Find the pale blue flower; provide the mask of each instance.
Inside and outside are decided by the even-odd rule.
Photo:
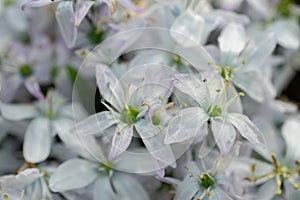
[[[55,92],[51,91],[48,95],[45,100],[41,100],[33,104],[13,104],[1,103],[1,109],[3,117],[9,120],[15,121],[19,121],[23,120],[32,119],[26,131],[24,140],[23,149],[23,154],[25,159],[29,162],[34,163],[38,163],[44,161],[49,156],[51,148],[52,140],[53,136],[58,134],[62,140],[68,140],[69,130],[72,126],[74,126],[72,110],[72,105],[65,102],[64,98]],[[76,111],[81,112],[80,110],[75,108]]]
[[[174,77],[177,83],[175,83],[175,87],[185,94],[190,96],[197,103],[198,107],[190,107],[182,109],[179,114],[172,119],[168,125],[167,134],[165,138],[165,143],[168,144],[182,142],[189,140],[194,140],[201,141],[205,139],[210,129],[217,144],[223,156],[229,152],[236,139],[236,130],[246,139],[255,145],[264,146],[265,142],[262,134],[256,126],[250,121],[248,117],[242,114],[229,112],[228,109],[235,99],[239,97],[242,93],[237,94],[236,96],[228,100],[224,97],[226,91],[220,78],[200,80],[197,76],[188,74],[188,75],[181,74]],[[209,152],[200,152],[205,155]]]

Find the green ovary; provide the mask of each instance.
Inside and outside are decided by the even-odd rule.
[[[19,68],[19,70],[20,74],[24,77],[30,77],[28,76],[32,75],[33,71],[30,65],[25,65],[27,64],[23,65]]]
[[[137,108],[133,106],[129,106],[128,108],[123,108],[121,115],[121,119],[126,123],[131,124],[137,121],[136,120],[136,119],[139,113],[138,109]]]

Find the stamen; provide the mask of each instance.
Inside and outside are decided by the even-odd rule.
[[[299,188],[299,184],[295,183],[293,183],[294,190],[295,188],[297,190]]]
[[[101,99],[101,103],[111,112],[114,113],[115,111],[111,108],[113,107],[111,107],[107,104],[106,103],[104,99]]]
[[[247,60],[243,60],[242,63],[243,65],[247,64]]]
[[[275,156],[275,154],[271,154],[271,158],[274,166],[274,169],[277,171],[279,167],[279,165]]]
[[[238,98],[241,96],[242,96],[246,95],[242,92],[240,92],[234,96],[228,101],[227,100],[226,107],[226,111],[237,99]]]
[[[125,103],[125,108],[128,109],[129,98],[129,94],[130,84],[128,84],[127,88],[126,86],[126,90]]]
[[[115,91],[108,82],[107,86],[111,91],[113,96],[114,96],[117,101],[116,103],[118,103],[121,108],[123,105],[120,99],[119,98],[119,97]],[[125,104],[126,106],[126,103]]]

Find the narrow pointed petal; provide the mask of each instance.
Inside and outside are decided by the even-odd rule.
[[[155,126],[150,122],[150,123],[145,120],[141,120],[135,124],[135,127],[150,154],[161,163],[163,163],[163,167],[165,167],[169,165],[173,165],[175,167],[174,163],[175,165],[176,160],[171,149],[169,145],[164,144],[163,139],[164,141],[164,136],[163,131],[159,128]]]
[[[44,161],[49,156],[51,147],[52,139],[50,129],[50,121],[46,118],[37,118],[31,122],[26,131],[24,141],[23,150],[24,158],[29,162],[34,163],[38,163]]]
[[[22,5],[22,9],[24,9],[28,7],[41,7],[52,3],[62,1],[60,0],[31,0],[27,2]]]
[[[52,191],[56,192],[82,188],[90,184],[98,177],[99,173],[97,169],[97,164],[89,162],[85,160],[79,159],[72,159],[67,161],[60,165],[52,175],[50,178],[49,183],[49,187],[50,187]]]
[[[14,121],[18,121],[28,119],[33,118],[39,115],[39,113],[37,109],[32,105],[28,104],[11,104],[1,103],[0,106],[1,106],[1,110],[2,116],[6,119]]]
[[[25,82],[24,82],[27,89],[33,96],[40,100],[44,100],[45,98],[45,97],[42,92],[40,88],[40,86],[36,79],[32,77],[27,79],[26,78]]]
[[[75,124],[75,126],[71,131],[76,133],[77,134],[81,135],[85,135],[98,134],[96,133],[102,134],[104,130],[110,127],[116,123],[119,122],[119,116],[115,116],[115,115],[108,111],[102,111],[104,112],[97,113],[87,118],[80,122]]]
[[[190,10],[187,10],[176,19],[171,28],[170,33],[174,40],[182,46],[185,47],[189,47],[199,45],[202,40],[203,33],[205,26],[205,21],[202,16],[199,15]]]
[[[175,87],[181,91],[182,92],[190,96],[204,108],[208,108],[209,104],[211,103],[210,101],[210,97],[208,89],[205,85],[199,78],[194,75],[190,74],[179,74],[181,75],[176,75],[174,76],[175,82]]]
[[[254,71],[247,71],[236,74],[236,75],[234,78],[234,84],[241,89],[248,95],[253,99],[258,102],[262,102],[264,99],[266,94],[264,89],[264,85],[262,85],[262,77],[259,72],[252,70]]]
[[[231,123],[239,132],[244,138],[255,145],[259,145],[260,146],[265,147],[266,143],[262,133],[261,132],[249,119],[248,117],[242,114],[234,113],[230,113],[227,117],[227,121]]]
[[[174,200],[192,199],[198,192],[202,187],[200,181],[196,178],[187,176],[182,183],[178,186]]]
[[[298,119],[297,118],[295,119],[291,118],[293,119],[288,119],[284,124],[282,128],[282,134],[285,140],[286,144],[287,150],[286,154],[288,159],[293,160],[298,160],[300,157],[300,149],[299,142],[298,142],[300,138],[299,129],[300,131],[300,123]]]
[[[123,100],[124,102],[125,98],[124,90],[121,84],[118,79],[108,66],[100,64],[96,65],[96,76],[97,84],[101,94],[105,100],[112,104],[113,108],[114,107],[120,111],[123,109],[124,105]]]
[[[121,124],[117,126],[113,137],[112,144],[109,156],[109,160],[112,161],[116,159],[118,157],[125,151],[126,151],[130,144],[132,139],[133,131],[133,126],[122,123]]]
[[[206,112],[204,112],[201,108],[197,107],[193,107],[191,108],[187,108],[180,111],[180,113],[171,120],[167,128],[167,133],[165,139],[165,144],[169,144],[173,143],[180,142],[190,139],[194,139],[195,135],[197,135],[198,131],[201,130],[202,125],[207,122],[208,118],[209,118]],[[201,134],[202,137],[204,137],[204,134]]]
[[[220,119],[212,119],[211,122],[211,126],[214,137],[215,140],[220,150],[222,156],[223,156],[227,155],[230,151],[233,145],[236,138],[236,132],[233,126],[227,122]]]
[[[85,17],[94,3],[93,1],[81,1],[76,3],[75,14],[75,25],[78,26],[79,26],[82,21]]]
[[[246,44],[247,40],[246,33],[244,27],[240,24],[234,23],[230,23],[229,25],[225,27],[218,39],[219,46],[222,52],[224,52],[238,54],[243,50]]]
[[[71,1],[64,1],[59,4],[56,10],[56,18],[61,32],[64,40],[65,41],[67,46],[70,48],[74,47],[76,41],[77,35],[77,29],[75,25],[75,13],[73,7],[73,2]]]

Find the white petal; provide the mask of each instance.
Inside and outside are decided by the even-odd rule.
[[[49,119],[45,118],[36,118],[29,125],[25,134],[23,149],[24,158],[29,162],[34,163],[36,163],[44,161],[49,156],[52,142],[50,122]]]
[[[275,36],[273,32],[268,30],[261,33],[252,40],[248,42],[247,46],[245,48],[240,57],[244,60],[248,61],[247,62],[246,66],[248,70],[249,69],[262,70],[262,68],[265,63],[270,57],[272,53],[276,46],[276,41]]]
[[[255,0],[247,0],[248,3],[252,8],[263,16],[266,17],[271,15],[270,10],[273,10],[269,8],[271,7],[270,6],[268,2],[267,1]]]
[[[1,112],[3,117],[9,120],[18,121],[22,120],[27,119],[33,118],[39,114],[39,113],[36,108],[32,105],[28,104],[29,105],[23,104],[11,104],[1,103]]]
[[[82,188],[90,184],[98,177],[99,173],[97,169],[98,166],[96,164],[80,159],[72,159],[65,162],[59,166],[50,178],[49,182],[49,186],[53,192],[64,191],[74,189]]]
[[[256,193],[256,197],[257,199],[266,200],[273,199],[273,198],[275,195],[276,189],[277,191],[276,183],[275,179],[271,179],[273,180],[270,180],[260,186]]]
[[[296,118],[290,118],[292,119],[288,119],[284,124],[282,128],[282,134],[285,140],[286,144],[287,150],[286,154],[288,159],[289,159],[292,161],[299,160],[300,158],[300,147],[299,143],[300,139],[300,131],[299,133],[300,127],[300,123],[298,119]]]
[[[223,156],[227,155],[230,151],[235,140],[236,136],[236,132],[233,126],[227,122],[220,119],[212,119],[211,122],[211,126],[214,137],[215,140],[220,150],[222,156]]]
[[[264,147],[266,143],[262,133],[261,132],[249,119],[248,117],[242,114],[234,113],[229,113],[227,117],[228,122],[230,122],[239,132],[242,136],[250,142],[254,144],[254,145],[258,145]]]
[[[91,7],[94,3],[93,1],[81,1],[76,3],[75,16],[75,25],[78,26],[79,26],[82,21],[87,14]]]
[[[112,106],[119,110],[120,111],[123,109],[124,105],[123,101],[125,100],[125,96],[124,91],[121,84],[118,79],[112,71],[105,65],[100,64],[96,65],[96,76],[97,84],[101,94],[105,100],[112,104]]]
[[[150,123],[145,120],[141,120],[135,124],[135,127],[137,131],[140,135],[147,149],[152,156],[163,164],[162,168],[163,167],[174,164],[176,160],[171,149],[169,145],[165,145],[164,142],[164,135],[162,130],[155,126],[150,122]]]
[[[174,200],[182,200],[187,199],[189,200],[193,198],[196,194],[202,187],[200,181],[196,178],[187,176],[182,183],[178,186]]]
[[[77,133],[75,134],[84,135],[89,135],[99,133],[103,133],[103,131],[118,122],[119,122],[119,117],[113,115],[111,112],[107,111],[102,111],[104,112],[97,113],[87,118],[80,122],[75,124],[75,129],[74,127],[71,131]]]
[[[266,94],[264,93],[265,91],[265,87],[262,83],[263,78],[260,73],[261,72],[255,71],[249,71],[241,72],[241,70],[239,74],[238,72],[235,76],[233,81],[235,85],[241,89],[248,95],[253,99],[259,102],[262,102],[264,99]]]
[[[208,89],[205,85],[199,78],[194,75],[190,74],[179,74],[181,75],[176,75],[174,76],[175,80],[175,87],[179,89],[182,92],[190,96],[204,108],[208,108],[210,103],[210,97]]]
[[[93,196],[94,197],[93,200],[116,200],[122,198],[119,196],[118,198],[118,194],[115,193],[112,187],[111,182],[111,177],[110,177],[106,175],[100,175],[98,179],[96,181],[94,185]]]
[[[187,10],[178,17],[175,21],[171,27],[170,33],[177,43],[184,47],[189,47],[199,45],[202,39],[202,33],[204,30],[205,26],[205,22],[202,16],[199,15],[190,10]]]
[[[133,126],[122,123],[121,124],[117,126],[113,137],[112,144],[109,156],[109,160],[111,161],[116,159],[118,157],[125,151],[126,151],[130,144],[132,139],[133,131]]]
[[[68,47],[70,48],[74,47],[76,41],[77,35],[77,29],[75,25],[75,15],[73,7],[73,2],[71,1],[63,1],[65,2],[61,2],[56,9],[56,17],[60,30],[65,41]]]
[[[247,40],[247,38],[246,33],[244,28],[241,24],[233,23],[228,24],[226,27],[222,32],[218,39],[219,46],[222,52],[226,53],[230,53],[239,54],[244,48],[246,44]]]
[[[299,49],[300,43],[300,29],[296,22],[295,22],[288,20],[279,20],[275,22],[271,29],[274,31],[276,38],[279,44],[286,48],[295,50],[298,49]]]
[[[129,175],[122,173],[116,173],[112,178],[112,183],[115,188],[116,192],[123,198],[121,199],[136,200],[150,200],[150,199],[147,193],[144,188],[143,188],[141,183],[140,183]]]
[[[18,75],[14,75],[8,78],[1,83],[1,91],[0,96],[1,94],[1,99],[5,102],[9,102],[13,100],[17,92],[17,91],[21,85],[23,81],[23,79],[17,74]]]
[[[171,120],[167,128],[167,133],[165,139],[165,143],[168,144],[185,141],[186,140],[190,139],[194,139],[195,135],[201,130],[202,125],[207,122],[208,118],[209,118],[206,112],[204,112],[201,108],[197,107],[193,107],[191,108],[187,108],[180,111],[180,113]],[[204,138],[204,133],[202,135]]]
[[[24,9],[28,7],[41,7],[52,3],[55,2],[62,1],[60,0],[31,0],[27,2],[22,5],[22,9]]]

